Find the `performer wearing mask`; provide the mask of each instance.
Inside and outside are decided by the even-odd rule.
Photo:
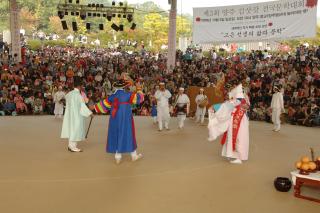
[[[113,85],[115,92],[110,96],[100,102],[93,107],[97,113],[107,113],[109,110],[111,115],[110,115],[108,131],[107,148],[107,153],[115,153],[115,159],[117,164],[120,164],[122,157],[122,153],[130,153],[131,155],[132,161],[136,161],[142,158],[142,154],[138,154],[136,150],[137,146],[134,121],[132,111],[132,105],[138,105],[142,103],[144,99],[141,86],[138,83],[136,86],[137,92],[129,92],[124,89],[130,85],[126,80],[120,80]]]
[[[208,98],[207,97],[204,93],[204,89],[202,88],[201,88],[198,95],[196,97],[195,101],[197,105],[196,114],[196,123],[199,123],[199,121],[202,125],[204,122],[204,120],[206,112],[206,106],[208,102]]]
[[[64,98],[65,100],[65,92],[63,90],[62,86],[60,86],[59,85],[58,90],[54,95],[54,101],[55,105],[54,112],[55,117],[57,117],[62,118],[64,109],[63,100]]]
[[[70,92],[65,96],[66,102],[66,107],[65,114],[62,127],[61,138],[69,138],[68,150],[71,152],[81,152],[82,150],[77,147],[78,142],[85,140],[85,117],[93,116],[92,112],[88,108],[85,103],[80,93],[82,85],[81,78],[79,77],[74,77],[74,90]]]
[[[169,100],[171,97],[171,93],[167,90],[165,88],[165,84],[161,82],[159,85],[159,90],[156,91],[155,96],[155,97],[157,101],[157,115],[159,131],[162,131],[163,129],[163,124],[164,122],[164,126],[168,131],[169,129],[170,115],[169,104]]]
[[[178,128],[181,129],[184,127],[184,122],[186,118],[186,117],[189,113],[190,105],[190,101],[187,95],[185,94],[184,93],[184,88],[180,87],[182,88],[179,88],[179,93],[178,93],[175,106],[175,110],[177,114],[178,120]]]
[[[278,132],[280,131],[281,125],[281,119],[280,121],[281,112],[284,112],[284,102],[282,93],[281,93],[279,88],[276,85],[274,88],[274,93],[272,97],[271,105],[272,113],[272,121],[274,125],[273,131]]]

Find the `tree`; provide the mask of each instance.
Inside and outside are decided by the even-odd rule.
[[[25,30],[30,32],[34,30],[37,27],[38,21],[37,17],[33,14],[26,8],[22,8],[20,12],[20,22],[21,28],[25,29]]]
[[[61,24],[61,19],[57,16],[51,16],[49,19],[48,31],[53,32],[61,36],[70,34],[71,32],[70,28],[69,30],[63,30]]]
[[[192,25],[191,21],[186,18],[187,17],[182,16],[178,16],[177,19],[176,23],[177,27],[177,37],[190,37],[191,35],[192,29]]]
[[[145,20],[143,24],[143,27],[146,32],[149,36],[148,40],[150,41],[151,40],[159,49],[163,44],[167,44],[167,39],[169,22],[168,17],[164,17],[157,13],[152,13],[145,16]]]

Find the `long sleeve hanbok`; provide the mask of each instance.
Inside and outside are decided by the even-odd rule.
[[[209,136],[208,140],[211,141],[216,140],[216,139],[227,131],[229,127],[231,118],[232,117],[232,113],[234,109],[234,105],[231,101],[227,101],[222,104],[217,104],[213,106],[214,110],[209,110],[209,122],[208,124]]]
[[[138,104],[142,103],[144,99],[144,95],[140,92],[134,93],[125,91],[119,88],[115,93],[111,95],[107,98],[101,101],[95,105],[95,109],[97,113],[106,113],[110,110],[110,115],[106,151],[109,153],[131,153],[137,149],[137,145],[135,133],[135,127],[132,112],[132,105]]]
[[[74,90],[70,92],[65,96],[66,102],[66,106],[65,115],[63,121],[61,136],[61,138],[68,138],[69,140],[70,141],[75,142],[79,142],[84,140],[85,138],[85,117],[89,117],[92,113],[88,108],[85,103],[81,95],[79,90],[75,88]]]

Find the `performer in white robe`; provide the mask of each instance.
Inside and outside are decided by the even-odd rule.
[[[200,104],[208,98],[206,97],[208,96],[204,95],[204,90],[205,89],[201,88],[198,95],[196,97],[195,101],[197,105],[196,114],[196,123],[199,123],[199,121],[202,125],[204,122],[204,120],[206,112],[206,107],[200,107]]]
[[[178,94],[175,106],[177,114],[178,120],[178,125],[179,129],[182,129],[184,126],[184,122],[186,119],[186,117],[189,113],[190,105],[190,101],[189,97],[185,94],[184,93],[184,88],[179,88],[179,94]]]
[[[63,90],[62,86],[59,86],[58,90],[54,95],[54,101],[55,105],[54,112],[55,117],[57,117],[62,118],[64,109],[64,104],[63,106],[62,100],[65,99],[65,92]]]
[[[230,122],[234,108],[235,108],[234,103],[228,100],[221,104],[216,104],[211,107],[208,111],[209,115],[209,122],[208,124],[209,136],[208,140],[211,141],[217,140],[216,139],[227,131],[230,124]]]
[[[248,160],[249,148],[249,121],[246,112],[249,106],[249,102],[246,98],[242,88],[242,84],[238,84],[229,94],[229,97],[234,104],[235,108],[233,111],[227,131],[224,135],[221,142],[223,145],[222,152],[222,156],[233,159],[229,162],[241,165],[242,161]]]
[[[156,91],[155,96],[155,97],[157,101],[157,115],[159,131],[162,131],[163,129],[163,124],[164,122],[164,126],[168,131],[169,129],[170,116],[169,105],[169,100],[171,97],[171,93],[167,90],[165,89],[165,85],[164,83],[160,83],[159,86],[159,90]]]
[[[280,117],[282,112],[284,112],[284,103],[283,96],[278,87],[274,87],[274,92],[275,92],[272,97],[271,105],[272,113],[272,121],[274,125],[273,131],[277,131],[276,132],[280,131],[281,126],[281,122]]]
[[[93,116],[92,112],[88,108],[85,103],[80,93],[81,89],[81,79],[78,77],[74,77],[74,85],[75,87],[73,91],[69,92],[66,96],[66,109],[62,127],[61,138],[65,138],[69,139],[68,150],[71,152],[79,152],[83,151],[77,147],[78,142],[85,140],[85,133],[86,135],[85,126],[85,117]]]

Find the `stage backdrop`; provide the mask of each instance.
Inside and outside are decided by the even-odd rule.
[[[221,103],[224,101],[224,97],[222,92],[220,88],[219,87],[213,88],[214,87],[210,87],[208,88],[204,88],[204,92],[207,97],[208,97],[209,103],[207,107],[207,108],[211,106],[216,103]],[[188,88],[186,93],[190,99],[190,114],[193,115],[195,114],[196,110],[196,106],[195,99],[199,92],[200,88],[201,87],[192,86]]]
[[[241,5],[220,7],[200,8],[193,8],[193,42],[197,44],[211,43],[215,42],[220,43],[269,40],[303,38],[313,37],[316,35],[317,17],[317,0],[282,0],[278,1],[274,1],[261,3]]]

